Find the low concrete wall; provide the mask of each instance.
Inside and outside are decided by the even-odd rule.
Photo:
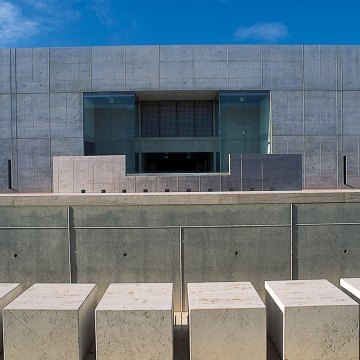
[[[256,154],[252,155],[246,154],[230,154],[229,159],[229,173],[176,174],[138,174],[126,175],[125,170],[125,155],[97,156],[62,156],[53,158],[53,193],[127,193],[160,192],[206,192],[229,191],[286,191],[302,189],[302,156],[294,154]]]
[[[360,229],[360,191],[318,192],[310,192],[252,193],[173,194],[103,195],[4,195],[0,197],[0,282],[21,282],[29,285],[35,282],[96,282],[102,291],[111,282],[174,282],[175,311],[187,308],[185,287],[188,282],[224,281],[251,281],[264,300],[264,280],[325,278],[337,285],[340,277],[357,277],[360,271],[358,236]]]

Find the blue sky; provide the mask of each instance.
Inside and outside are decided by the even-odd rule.
[[[293,1],[287,0],[127,0],[0,0],[0,47],[30,47],[104,45],[188,44],[360,44],[360,0],[311,0]]]

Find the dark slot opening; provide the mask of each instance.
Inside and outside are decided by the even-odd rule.
[[[347,185],[347,156],[343,156],[343,177],[344,185]]]
[[[12,189],[12,171],[11,160],[8,160],[8,189]]]

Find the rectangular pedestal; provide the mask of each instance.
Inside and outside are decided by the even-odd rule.
[[[222,283],[196,283],[188,284],[190,347],[190,356],[192,360],[213,360],[217,359],[228,360],[238,359],[266,360],[266,313],[265,306],[250,282],[224,282]]]
[[[94,336],[94,316],[96,293],[96,285],[92,284],[35,284],[6,307],[3,312],[4,328],[4,360],[11,360],[83,360]]]
[[[102,360],[173,360],[173,285],[169,283],[151,283],[131,284],[123,283],[121,284],[110,284],[103,297],[96,308],[96,360]]]
[[[13,301],[16,297],[20,295],[22,291],[22,287],[21,284],[15,283],[0,283],[0,352],[2,352],[3,346],[3,331],[2,316],[2,312],[3,308]]]
[[[293,360],[338,359],[359,360],[359,337],[358,333],[359,317],[359,305],[335,286],[326,280],[296,280],[291,281],[265,281],[268,332],[282,359]]]

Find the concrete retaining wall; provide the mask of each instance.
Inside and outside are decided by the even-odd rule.
[[[111,282],[174,282],[175,310],[187,307],[185,288],[188,282],[225,281],[251,281],[259,293],[264,299],[264,280],[325,278],[337,285],[340,277],[356,277],[360,272],[358,235],[360,231],[360,192],[298,192],[278,193],[251,193],[212,194],[103,195],[51,196],[0,196],[0,282],[19,282],[29,284],[36,282],[62,282],[97,283],[101,291]]]

